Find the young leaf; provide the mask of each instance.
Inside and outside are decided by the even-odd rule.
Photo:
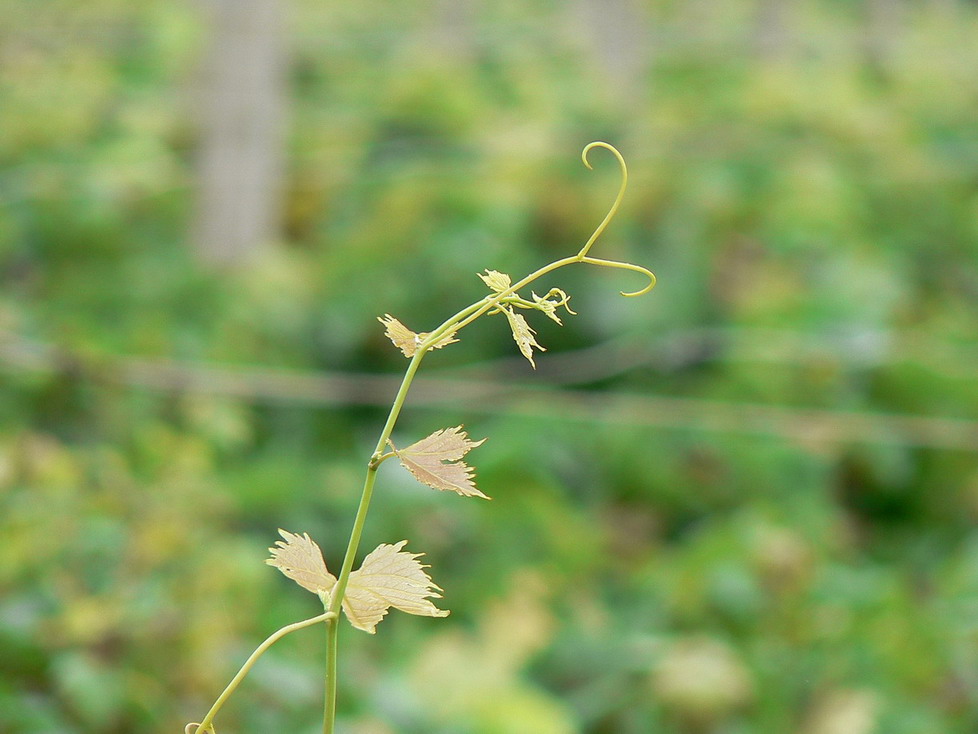
[[[507,289],[511,286],[511,279],[509,275],[493,270],[486,270],[486,274],[477,274],[490,289],[497,293],[499,293]]]
[[[354,627],[373,634],[376,626],[386,615],[390,607],[415,615],[438,617],[447,616],[450,612],[436,608],[429,598],[441,598],[440,589],[425,572],[426,567],[416,560],[423,554],[414,554],[401,551],[408,541],[404,540],[394,545],[381,544],[365,558],[359,570],[351,573],[342,604],[345,614]]]
[[[319,546],[305,533],[301,536],[279,529],[279,533],[285,539],[277,541],[269,550],[273,556],[266,560],[267,564],[277,568],[286,576],[304,588],[321,596],[329,594],[338,580],[328,571]]]
[[[544,298],[539,297],[536,293],[531,293],[533,299],[538,309],[542,312],[549,318],[555,321],[558,325],[562,325],[562,322],[556,314],[556,310],[557,306],[552,302]]]
[[[449,344],[455,343],[459,340],[455,338],[456,331],[449,331],[439,337],[436,341],[431,344],[431,349],[440,349]],[[430,332],[424,332],[419,335],[419,339],[423,341],[425,339],[430,335]]]
[[[535,370],[535,363],[533,359],[533,347],[542,352],[547,350],[539,345],[536,341],[534,336],[535,332],[528,324],[525,318],[520,314],[515,313],[511,308],[503,308],[503,312],[508,320],[515,340],[522,355],[527,359]]]
[[[558,288],[553,288],[546,296],[542,297],[538,296],[535,292],[531,292],[533,300],[537,308],[559,325],[562,325],[562,321],[556,314],[557,308],[563,306],[569,314],[575,315],[575,312],[571,310],[568,304],[570,298],[565,292]]]
[[[377,319],[385,326],[385,334],[402,352],[406,357],[413,357],[419,345],[429,336],[430,332],[415,333],[406,327],[398,320],[387,314]],[[439,349],[458,340],[454,338],[456,332],[452,331],[442,335],[436,342],[430,346],[434,349]]]
[[[459,460],[473,448],[480,446],[486,439],[475,442],[470,440],[461,426],[439,430],[400,451],[391,443],[392,448],[404,467],[410,471],[421,483],[436,489],[453,491],[463,496],[475,496],[490,499],[477,489],[474,483],[474,469]]]
[[[378,317],[378,319],[385,327],[385,334],[392,342],[397,347],[401,350],[405,357],[409,357],[413,356],[420,341],[419,335],[406,327],[398,320],[389,314],[385,314],[384,317]]]

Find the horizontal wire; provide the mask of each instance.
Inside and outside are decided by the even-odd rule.
[[[633,392],[557,389],[483,379],[460,379],[420,376],[414,380],[410,401],[413,408],[463,407],[470,412],[586,421],[669,429],[770,436],[810,443],[862,442],[978,451],[978,421],[961,418],[827,409],[809,409],[780,405],[664,396]],[[122,356],[92,360],[40,343],[0,334],[0,367],[13,371],[53,373],[96,383],[168,392],[193,393],[230,397],[257,403],[303,404],[313,406],[388,405],[401,380],[401,376],[354,373],[318,373],[256,367],[223,366]]]

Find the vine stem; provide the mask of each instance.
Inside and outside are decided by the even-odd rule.
[[[330,597],[327,625],[327,657],[323,727],[323,734],[333,734],[335,724],[337,681],[338,635],[340,612],[372,497],[377,471],[381,463],[396,454],[385,451],[411,385],[425,354],[435,346],[444,335],[455,333],[499,305],[502,301],[539,278],[564,266],[579,263],[629,270],[645,274],[649,279],[649,284],[640,291],[621,293],[625,296],[637,296],[648,292],[655,284],[655,275],[645,267],[587,256],[590,248],[605,229],[620,205],[627,183],[627,168],[621,155],[614,147],[602,142],[588,144],[582,154],[582,161],[590,169],[587,154],[595,147],[602,147],[610,151],[618,161],[622,176],[619,192],[611,208],[597,228],[577,254],[554,261],[540,268],[509,287],[485,297],[456,313],[431,332],[417,347],[407,368],[376,446],[368,463],[362,494],[339,575]]]
[[[323,614],[282,627],[270,636],[254,650],[199,724],[197,724],[193,734],[208,734],[213,731],[213,721],[220,709],[264,652],[265,652],[281,638],[290,633],[325,621],[329,623],[335,620],[335,612],[326,610]],[[188,725],[187,729],[188,733],[192,725]]]
[[[384,452],[420,363],[427,349],[419,347],[408,366],[377,444],[368,464],[363,490],[340,573],[331,595],[329,610],[334,616],[327,622],[327,667],[325,681],[325,694],[323,734],[333,734],[336,707],[338,630],[338,619],[372,497],[377,470],[384,459],[389,458]]]
[[[407,368],[376,446],[368,463],[363,490],[339,576],[331,594],[329,611],[335,615],[327,623],[327,662],[325,680],[325,696],[323,726],[323,734],[333,734],[335,723],[337,682],[338,619],[371,502],[378,468],[383,461],[393,455],[384,451],[390,438],[413,380],[424,356],[441,335],[461,329],[498,304],[500,300],[543,275],[564,265],[581,261],[582,255],[561,259],[538,270],[504,291],[482,299],[456,313],[435,330],[418,347]]]
[[[444,334],[458,331],[498,305],[500,301],[548,273],[574,263],[584,263],[606,265],[612,261],[600,261],[586,256],[583,249],[579,254],[555,261],[535,271],[507,289],[482,299],[459,311],[432,332],[418,347],[407,368],[378,441],[369,461],[361,497],[337,582],[331,593],[329,611],[335,615],[327,621],[327,657],[323,727],[323,734],[333,734],[335,725],[339,618],[343,600],[359,545],[372,498],[377,471],[382,462],[395,454],[385,450],[423,357]],[[611,266],[645,271],[637,266],[615,263]]]
[[[323,734],[333,734],[336,708],[338,640],[338,621],[372,497],[378,467],[397,453],[385,451],[410,387],[425,354],[436,346],[445,334],[453,334],[493,309],[499,312],[501,302],[512,302],[515,293],[544,275],[570,264],[580,263],[628,270],[644,274],[650,281],[642,290],[621,293],[625,296],[637,296],[648,292],[656,283],[655,275],[646,268],[628,263],[594,258],[588,255],[590,248],[605,229],[620,205],[627,183],[627,168],[621,155],[611,144],[594,142],[585,147],[581,158],[589,169],[588,154],[594,147],[602,147],[610,151],[618,160],[622,176],[619,192],[610,210],[586,243],[576,255],[560,259],[540,268],[516,283],[492,294],[461,310],[445,321],[418,344],[405,373],[374,451],[368,462],[363,490],[339,576],[330,596],[327,611],[318,616],[285,626],[268,637],[249,657],[199,724],[191,723],[184,729],[189,734],[213,734],[213,719],[261,655],[281,638],[294,631],[322,622],[327,625],[327,656]],[[534,307],[528,302],[520,302],[520,307]]]

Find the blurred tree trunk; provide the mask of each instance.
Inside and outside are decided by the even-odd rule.
[[[871,66],[881,73],[885,73],[893,49],[899,40],[902,16],[901,0],[868,0],[866,4],[866,20],[864,46],[868,62]]]
[[[792,9],[792,2],[788,0],[759,0],[755,16],[754,33],[754,44],[756,53],[761,57],[767,59],[778,59],[784,56],[791,41],[789,31],[789,15]]]
[[[959,15],[962,10],[969,4],[969,0],[934,0],[930,0],[930,7],[940,15],[949,18],[953,18]],[[970,4],[974,4],[976,0],[970,0]]]
[[[646,85],[645,80],[652,58],[652,35],[649,15],[644,6],[632,0],[579,0],[575,11],[582,25],[589,33],[594,52],[608,79],[608,89],[619,90],[623,99],[633,99],[639,102]]]
[[[439,0],[434,6],[432,16],[432,45],[443,50],[450,56],[462,62],[471,63],[478,48],[478,29],[475,4],[470,0]]]
[[[199,107],[201,125],[198,206],[195,237],[201,258],[213,264],[232,265],[244,261],[278,236],[281,218],[284,150],[284,4],[279,0],[203,0],[209,16],[210,42],[205,60]]]

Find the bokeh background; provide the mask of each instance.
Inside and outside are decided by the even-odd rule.
[[[342,628],[341,730],[348,734],[872,734],[962,734],[978,730],[978,20],[975,3],[958,0],[507,0],[323,1],[6,0],[0,11],[0,731],[11,734],[176,732],[200,717],[254,646],[277,627],[317,614],[318,601],[263,564],[277,527],[313,534],[337,569],[357,501],[363,469],[405,364],[375,319],[386,311],[422,331],[486,292],[474,273],[489,267],[518,276],[578,249],[607,209],[619,183],[613,158],[597,150],[589,173],[578,158],[586,142],[607,139],[626,155],[633,179],[621,213],[593,253],[649,265],[660,284],[643,299],[620,298],[642,281],[621,271],[565,268],[543,285],[567,289],[579,316],[533,322],[547,351],[530,371],[498,317],[469,327],[459,343],[430,357],[395,435],[405,443],[459,422],[488,443],[469,455],[491,504],[426,490],[392,463],[383,468],[363,547],[407,538],[428,560],[453,615],[441,621],[393,613],[372,637]],[[221,733],[318,732],[324,651],[319,629],[290,636],[265,657],[217,721]]]

